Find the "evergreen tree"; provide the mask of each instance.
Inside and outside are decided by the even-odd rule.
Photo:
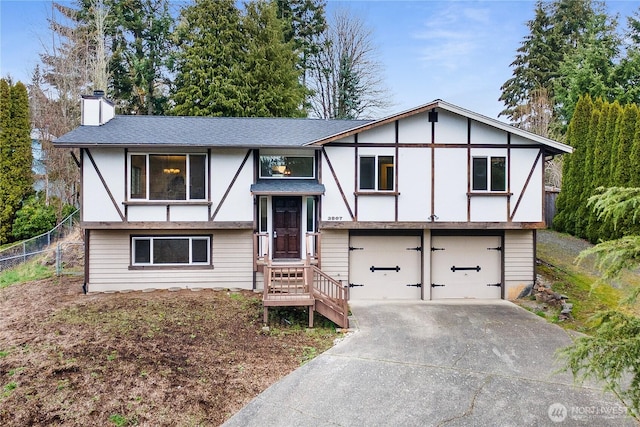
[[[327,27],[325,15],[326,0],[277,0],[278,17],[285,21],[288,29],[285,33],[285,41],[293,43],[294,50],[298,53],[299,57],[298,63],[302,73],[302,84],[306,87],[306,80],[309,68],[314,61],[314,57],[318,55],[321,49],[321,36]]]
[[[26,87],[20,81],[14,85],[3,79],[0,82],[0,180],[0,243],[5,243],[11,240],[11,231],[13,222],[22,202],[32,193],[33,178],[31,168],[33,159],[31,148],[29,108],[28,96]]]
[[[588,198],[592,196],[595,189],[608,184],[608,177],[610,154],[610,145],[606,136],[609,113],[613,105],[606,101],[599,110],[599,119],[591,156],[592,163],[590,175],[592,179],[589,186],[592,190],[587,194]],[[600,228],[602,223],[597,217],[596,213],[588,207],[587,218],[586,237],[593,243],[597,242],[600,236]]]
[[[617,149],[618,145],[617,128],[619,119],[623,112],[623,108],[618,101],[614,101],[610,106],[608,113],[605,134],[606,145],[603,146],[603,154],[606,164],[604,164],[602,172],[603,180],[602,186],[609,187],[614,186],[614,181],[613,176],[617,159]],[[603,240],[608,240],[614,237],[615,232],[612,222],[604,219],[600,219],[601,225],[598,234],[598,239]]]
[[[246,95],[243,99],[241,115],[246,116],[277,117],[303,117],[307,114],[301,107],[304,103],[306,92],[300,81],[300,71],[297,67],[297,58],[292,48],[293,42],[286,43],[284,39],[284,22],[277,18],[275,4],[260,0],[246,4],[246,12],[242,19],[242,26],[246,39],[246,50],[244,81]]]
[[[504,102],[505,108],[500,114],[505,116],[517,123],[522,122],[526,116],[527,106],[534,91],[544,91],[549,98],[553,98],[552,81],[558,74],[557,69],[562,58],[562,53],[557,45],[557,39],[552,31],[553,26],[551,17],[548,11],[548,5],[542,1],[538,0],[535,7],[535,17],[526,23],[530,33],[526,36],[517,51],[516,58],[511,64],[513,71],[513,76],[504,83],[501,88],[502,93],[499,100]]]
[[[615,26],[615,21],[610,20],[604,11],[603,3],[591,0],[555,0],[551,2],[537,1],[534,19],[528,22],[530,33],[525,37],[512,65],[514,75],[501,86],[502,94],[499,99],[504,102],[505,108],[500,114],[517,123],[523,122],[522,116],[530,109],[526,106],[531,103],[534,91],[543,89],[556,108],[555,117],[556,126],[562,132],[570,119],[578,97],[585,93],[594,93],[599,96],[601,91],[581,91],[586,85],[600,90],[599,80],[603,79],[608,82],[609,69],[607,65],[613,57],[617,40],[612,30]],[[590,72],[601,73],[603,69],[608,71],[605,78],[597,74],[590,76]],[[588,65],[589,71],[583,71],[574,67]],[[568,76],[563,77],[563,73],[568,72]]]
[[[591,20],[585,23],[586,27],[581,31],[580,41],[576,48],[565,54],[559,68],[560,74],[553,84],[554,90],[557,116],[561,122],[568,122],[572,116],[578,98],[585,94],[590,94],[593,99],[600,97],[610,100],[614,94],[614,59],[618,56],[620,40],[615,32],[617,26],[615,19],[610,19],[603,11],[593,14]]]
[[[627,17],[627,29],[626,36],[623,40],[627,43],[625,44],[626,54],[620,61],[614,72],[615,89],[615,98],[624,103],[631,103],[640,104],[640,19],[638,19],[640,12],[636,12],[635,16]]]
[[[595,186],[594,168],[597,139],[601,121],[604,122],[602,118],[602,100],[596,100],[593,106],[589,128],[588,136],[584,142],[585,150],[584,162],[582,170],[584,178],[581,187],[581,192],[576,213],[576,228],[575,235],[582,238],[586,238],[589,219],[590,210],[586,203],[596,187]]]
[[[591,118],[593,109],[593,102],[590,96],[586,95],[578,100],[575,112],[567,131],[567,143],[573,147],[573,153],[565,158],[563,170],[563,183],[562,190],[558,198],[556,219],[554,219],[554,226],[561,231],[565,231],[572,234],[583,230],[577,229],[577,212],[581,204],[582,189],[584,178],[584,163],[586,155],[586,142],[589,136]]]
[[[635,135],[638,118],[638,107],[634,104],[627,104],[624,108],[623,113],[618,122],[617,135],[617,147],[615,166],[612,183],[615,186],[626,187],[630,181],[631,177],[631,160],[630,155]]]
[[[109,65],[112,77],[110,94],[118,103],[120,110],[126,114],[163,114],[167,108],[169,82],[168,69],[172,49],[171,33],[174,22],[169,10],[169,0],[132,0],[126,1],[110,0],[110,26],[112,54]]]
[[[240,13],[233,0],[198,0],[182,10],[176,32],[178,47],[176,62],[176,76],[171,97],[173,104],[172,114],[198,116],[242,116],[244,112],[243,107],[249,101],[244,89],[244,66],[246,53],[244,46],[246,40],[240,29]]]

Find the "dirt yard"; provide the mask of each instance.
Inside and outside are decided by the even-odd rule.
[[[188,290],[82,295],[80,279],[56,278],[0,288],[0,426],[54,425],[77,426],[128,426],[219,425],[271,384],[332,345],[337,336],[330,324],[309,330],[303,327],[307,315],[289,311],[276,313],[271,329],[264,329],[261,320],[261,300],[256,293],[202,290],[198,292]],[[282,317],[289,318],[278,324]]]

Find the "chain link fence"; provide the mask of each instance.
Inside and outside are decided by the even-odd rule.
[[[60,241],[71,234],[79,223],[79,210],[76,211],[63,220],[62,222],[50,231],[8,247],[0,251],[0,271],[12,268],[50,250],[52,245]]]

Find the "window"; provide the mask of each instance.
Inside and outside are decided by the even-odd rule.
[[[130,198],[138,200],[202,200],[206,198],[206,155],[202,154],[175,155],[157,154],[131,154],[130,159]]]
[[[486,191],[489,187],[491,191],[499,192],[506,191],[506,157],[474,157],[472,160],[472,190],[477,191]]]
[[[394,156],[361,156],[359,166],[359,190],[390,191],[394,190]]]
[[[151,265],[210,265],[210,236],[184,236],[180,237],[170,236],[156,236],[154,237],[133,237],[132,242],[132,263],[134,266]]]
[[[260,178],[315,178],[314,167],[314,156],[268,155],[260,155]]]

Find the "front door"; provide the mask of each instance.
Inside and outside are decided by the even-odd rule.
[[[273,258],[280,259],[301,259],[300,248],[301,243],[300,235],[301,201],[301,197],[273,197],[273,245],[274,249]]]

